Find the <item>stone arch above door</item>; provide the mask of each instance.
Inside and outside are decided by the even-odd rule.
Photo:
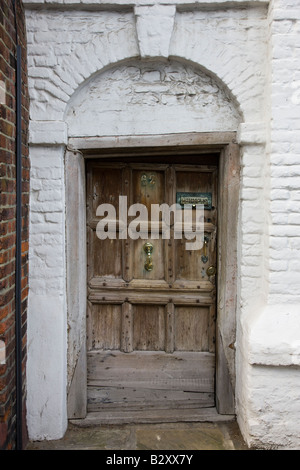
[[[82,86],[70,101],[65,114],[69,137],[86,136],[163,134],[189,132],[213,132],[236,131],[242,119],[240,114],[229,91],[218,83],[216,79],[189,63],[176,60],[148,60],[133,60],[117,65],[95,75]]]

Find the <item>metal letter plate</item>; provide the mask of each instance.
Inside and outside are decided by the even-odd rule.
[[[210,193],[197,193],[183,192],[180,192],[176,193],[176,203],[180,205],[183,209],[185,204],[186,205],[190,205],[194,208],[197,204],[201,205],[204,205],[204,209],[209,210],[213,209],[212,208],[212,194]]]

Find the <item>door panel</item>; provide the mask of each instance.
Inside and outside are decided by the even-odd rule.
[[[136,279],[145,280],[145,285],[147,285],[147,281],[152,280],[166,280],[165,269],[165,241],[160,239],[161,240],[155,240],[155,242],[152,254],[152,260],[154,269],[151,271],[146,271],[144,266],[146,259],[146,255],[143,247],[145,243],[149,239],[148,238],[131,241],[132,253],[132,258],[133,262],[132,267],[132,279]],[[149,238],[150,241],[150,235]]]
[[[93,231],[92,236],[93,239],[92,242],[94,256],[93,257],[93,277],[102,278],[110,277],[117,278],[122,278],[123,271],[122,268],[122,241],[118,239],[113,239],[99,240],[96,234],[96,231]]]
[[[102,163],[94,160],[87,163],[88,302],[88,381],[91,394],[89,401],[91,408],[105,409],[107,402],[134,407],[144,399],[145,406],[161,406],[167,395],[166,407],[191,406],[214,406],[215,320],[215,305],[216,289],[215,282],[217,219],[217,167],[201,165],[114,163]],[[197,250],[187,249],[185,237],[177,239],[177,228],[172,212],[167,225],[161,212],[159,222],[151,220],[152,204],[166,204],[170,206],[178,202],[179,193],[188,193],[188,198],[199,194],[211,199],[204,212],[204,233],[205,247]],[[128,227],[136,225],[142,237],[136,239],[120,237],[121,223],[116,222],[116,239],[99,240],[96,229],[98,222],[104,218],[96,214],[99,204],[113,204],[119,218],[119,196],[127,196],[128,209],[132,204],[144,204],[147,213],[141,223],[140,212],[133,212],[127,216]],[[145,269],[147,257],[144,247],[146,242],[151,242],[153,249],[151,256],[152,270]],[[193,400],[186,390],[193,382]],[[155,382],[145,377],[148,372],[156,377]],[[194,223],[196,211],[191,208],[190,213]],[[169,237],[164,238],[166,226],[169,230]],[[106,371],[109,353],[109,379]],[[211,272],[206,272],[209,266],[215,269]],[[115,226],[108,224],[108,231]],[[203,383],[210,384],[203,390]],[[172,393],[176,382],[176,394]]]
[[[119,200],[119,195],[122,194],[123,179],[122,176],[122,169],[114,167],[108,167],[108,168],[104,166],[100,168],[96,166],[93,170],[92,177],[90,182],[90,187],[89,202],[90,200],[95,216],[97,207],[101,204],[112,203],[118,210]]]
[[[121,346],[121,330],[122,326],[121,319],[122,310],[121,305],[107,304],[93,304],[89,316],[88,341],[88,350],[118,350]]]
[[[132,169],[132,200],[131,204],[139,203],[144,204],[147,208],[150,219],[151,205],[161,201],[165,201],[165,176],[163,171],[156,171],[152,168],[147,168],[143,169]]]
[[[165,307],[162,305],[157,305],[146,304],[142,305],[133,305],[133,350],[156,351],[165,351],[165,343],[166,337],[165,333],[166,321]]]
[[[210,323],[209,318],[210,311],[209,307],[202,307],[178,306],[175,310],[175,350],[182,351],[209,351],[209,327]]]

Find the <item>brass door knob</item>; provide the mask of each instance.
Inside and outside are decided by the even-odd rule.
[[[215,266],[209,266],[206,271],[206,273],[209,277],[214,275],[216,274],[216,270]]]

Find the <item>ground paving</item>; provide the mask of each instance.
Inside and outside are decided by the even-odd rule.
[[[94,426],[82,427],[70,423],[66,433],[63,438],[58,440],[29,442],[26,450],[104,450],[108,451],[115,450],[150,450],[155,451],[162,450],[166,451],[205,450],[249,450],[243,439],[236,422],[231,420],[230,422],[196,423],[132,424],[118,426],[116,425]]]

